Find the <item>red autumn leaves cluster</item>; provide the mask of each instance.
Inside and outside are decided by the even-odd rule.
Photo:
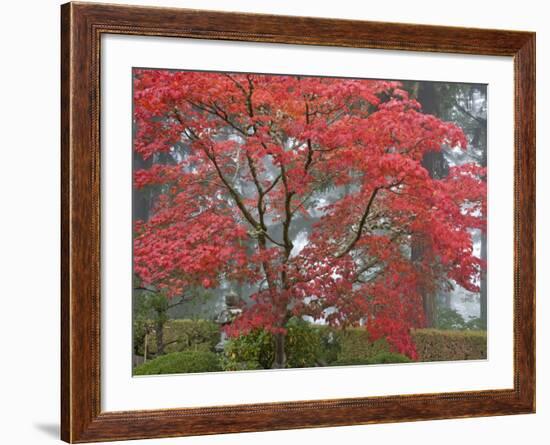
[[[244,282],[256,289],[241,315],[227,330],[234,335],[261,327],[280,334],[291,316],[306,316],[325,320],[333,326],[365,325],[373,337],[386,337],[395,350],[416,357],[408,331],[423,324],[422,299],[419,282],[452,280],[470,291],[478,288],[482,262],[473,254],[471,229],[485,230],[486,201],[485,170],[473,164],[453,168],[444,180],[433,180],[420,162],[427,151],[439,151],[443,145],[466,148],[467,144],[461,128],[423,113],[418,102],[409,98],[399,82],[290,76],[144,70],[134,71],[135,151],[145,159],[170,151],[174,162],[165,165],[154,161],[150,169],[134,171],[135,187],[161,186],[162,193],[156,201],[150,220],[135,222],[134,271],[138,278],[171,296],[184,294],[192,286],[215,288],[223,282]],[[411,242],[421,237],[431,247],[419,260],[411,257]],[[294,230],[298,223],[309,228],[298,246]]]

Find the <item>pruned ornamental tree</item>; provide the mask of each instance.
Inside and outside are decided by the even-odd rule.
[[[140,69],[134,70],[134,149],[144,160],[171,152],[172,163],[152,162],[149,168],[134,171],[135,188],[155,186],[161,188],[148,220],[135,222],[134,271],[139,279],[170,296],[181,296],[194,287],[217,288],[223,283],[246,283],[251,292],[243,298],[243,312],[227,329],[228,335],[238,335],[260,327],[274,333],[276,340],[274,367],[285,367],[285,325],[291,317],[311,316],[337,327],[364,325],[373,338],[385,337],[394,349],[415,359],[416,352],[408,331],[424,324],[420,282],[442,287],[455,283],[477,293],[483,262],[473,254],[471,230],[485,230],[486,196],[485,169],[473,163],[451,168],[445,179],[432,179],[420,162],[427,151],[439,151],[443,145],[467,148],[462,129],[422,112],[420,103],[410,98],[399,82],[390,81],[270,75],[212,73]],[[411,256],[412,238],[431,246],[418,260]]]

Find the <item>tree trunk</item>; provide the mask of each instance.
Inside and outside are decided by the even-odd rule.
[[[434,82],[420,82],[416,90],[418,100],[421,104],[424,113],[440,117],[441,113],[441,102],[440,93]],[[426,152],[423,157],[421,164],[428,172],[432,179],[443,179],[448,175],[449,169],[449,165],[441,150]],[[433,286],[421,283],[420,290],[422,297],[424,313],[425,315],[426,327],[432,327],[436,325],[437,305],[437,294],[432,290]],[[413,239],[412,260],[416,260],[420,261],[432,247],[422,239]],[[418,234],[417,237],[422,237]]]
[[[425,317],[425,327],[434,327],[436,320],[436,296],[434,292],[430,291],[431,286],[426,282],[426,279],[423,275],[419,277],[418,288],[417,287],[419,293],[422,297],[422,304]],[[411,253],[411,260],[414,262],[421,262],[426,252],[430,247],[426,241],[425,237],[419,233],[412,236]]]
[[[422,296],[423,298],[423,307],[425,315],[426,325],[428,327],[434,327],[436,323],[436,317],[437,311],[436,298],[432,292],[424,292]]]
[[[157,352],[157,356],[159,356],[164,354],[164,340],[163,331],[164,323],[162,322],[157,322],[156,327],[156,340]]]
[[[487,329],[487,273],[485,269],[481,270],[480,291],[480,316],[481,326],[483,329]],[[481,259],[485,262],[487,259],[487,237],[486,233],[481,233]]]
[[[274,358],[272,368],[277,369],[285,368],[286,366],[285,340],[286,334],[279,333],[274,336],[275,343]]]
[[[148,355],[148,333],[146,330],[144,338],[144,359],[143,363],[145,363],[147,361]]]
[[[487,329],[487,273],[486,269],[481,270],[480,287],[480,314],[481,326],[483,329]],[[479,144],[482,150],[482,157],[481,164],[483,167],[487,167],[487,138],[486,133],[487,129],[485,121],[485,125],[480,125],[478,128],[480,129]],[[483,261],[487,262],[487,233],[482,231],[481,236],[481,249],[480,256]],[[486,88],[481,92],[486,96]],[[483,180],[487,181],[486,176]]]
[[[133,221],[141,220],[147,222],[149,218],[152,205],[153,193],[150,186],[138,189],[134,187],[132,188],[133,200],[132,210],[133,216]],[[134,171],[151,168],[153,164],[153,155],[145,161],[140,154],[134,151],[133,158],[133,167]]]

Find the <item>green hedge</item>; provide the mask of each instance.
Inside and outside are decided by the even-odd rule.
[[[482,359],[487,358],[487,338],[486,331],[468,331],[425,329],[418,329],[411,332],[412,339],[415,344],[419,357],[419,361],[448,361]],[[369,340],[367,330],[360,328],[352,328],[342,331],[335,331],[336,341],[340,348],[334,365],[353,364],[396,363],[410,361],[406,356],[390,352],[390,348],[384,339],[373,342]]]
[[[350,328],[343,330],[337,330],[323,325],[314,325],[298,319],[292,319],[287,326],[287,334],[285,346],[288,367],[293,368],[319,366],[330,366],[404,362],[409,359],[399,354],[393,354],[385,340],[371,341],[365,328]],[[427,329],[412,330],[411,336],[416,346],[420,361],[448,361],[487,358],[486,331],[466,331]],[[274,356],[274,347],[273,336],[269,333],[261,330],[228,341],[221,357],[221,364],[225,370],[259,369],[270,369]],[[165,352],[169,354],[174,352],[195,351],[214,352],[214,348],[220,339],[219,326],[211,321],[203,320],[169,320],[164,327]],[[149,354],[156,354],[156,340],[154,335],[150,335],[148,341]]]
[[[134,368],[134,375],[152,375],[165,374],[188,373],[221,371],[221,367],[218,355],[209,351],[186,351],[182,352],[175,352],[158,357]]]
[[[369,334],[365,328],[349,328],[344,330],[334,332],[336,342],[339,346],[339,350],[334,365],[353,364],[369,364],[377,356],[381,354],[390,352],[387,342],[383,339],[372,342],[369,338]]]
[[[460,360],[483,359],[487,359],[487,336],[486,331],[460,331],[429,329],[420,329],[418,330],[413,330],[411,334],[419,356],[419,361],[449,361]]]
[[[385,339],[380,339],[373,342],[369,337],[368,331],[364,328],[350,328],[343,330],[334,332],[336,342],[339,348],[336,360],[330,364],[334,366],[351,365],[363,365],[393,363],[404,363],[412,361],[407,356],[397,353],[391,351],[389,346]]]
[[[336,330],[326,326],[312,325],[301,321],[289,323],[286,341],[287,366],[292,368],[318,366],[332,366],[389,363],[402,363],[411,361],[408,357],[392,352],[387,342],[383,339],[372,342],[365,328],[350,328],[343,330]],[[412,339],[416,346],[420,361],[450,361],[486,358],[486,332],[427,329],[418,329],[411,332]],[[264,331],[257,331],[228,342],[226,347],[225,368],[229,370],[270,368],[273,358],[273,343],[271,334]]]
[[[167,321],[163,329],[165,348],[165,353],[178,352],[191,350],[214,351],[214,347],[220,340],[220,329],[218,325],[212,321],[204,320],[177,319]],[[153,332],[148,338],[148,354],[156,354],[156,336]]]

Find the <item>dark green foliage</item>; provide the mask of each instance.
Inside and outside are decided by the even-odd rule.
[[[437,315],[436,324],[436,328],[443,330],[481,330],[481,319],[478,317],[473,317],[468,321],[465,320],[460,313],[453,309],[445,308],[440,308]]]
[[[164,325],[168,319],[166,312],[169,304],[167,299],[163,294],[147,291],[136,291],[134,299],[133,336],[133,341],[134,353],[140,355],[144,355],[144,345],[146,334],[151,335],[155,330]],[[152,351],[149,347],[148,354]]]
[[[168,320],[164,326],[165,350],[168,354],[146,362],[135,370],[136,375],[147,374],[203,372],[225,370],[271,369],[274,358],[274,339],[272,334],[263,330],[258,330],[228,341],[222,354],[213,354],[214,347],[219,341],[220,337],[218,324],[205,320]],[[314,325],[299,319],[293,319],[288,323],[285,344],[288,368],[323,366],[361,365],[410,362],[409,357],[392,352],[384,339],[371,342],[366,328],[350,328],[343,330],[337,330],[326,326]],[[419,329],[412,332],[412,337],[417,349],[421,361],[480,359],[486,358],[486,331],[462,330]],[[156,341],[154,333],[150,333],[148,342],[151,353],[156,352]],[[196,363],[189,363],[196,358]]]
[[[327,326],[314,325],[299,319],[292,319],[287,325],[287,335],[285,341],[285,348],[287,356],[287,367],[294,368],[320,366],[386,363],[393,363],[409,361],[408,357],[390,352],[389,347],[385,340],[370,342],[366,328],[352,328],[344,330],[335,330]],[[226,370],[262,369],[270,369],[274,358],[274,343],[272,334],[262,330],[258,330],[243,336],[228,341],[225,347],[223,365]]]
[[[326,366],[331,364],[337,361],[341,348],[339,341],[338,343],[337,333],[336,331],[326,326],[316,326],[316,330],[318,331],[320,339],[320,352],[319,361],[321,365]]]
[[[167,311],[169,307],[169,300],[163,294],[150,291],[136,291],[134,302],[134,320],[140,319],[155,322],[159,321],[159,322],[165,323],[168,319]]]
[[[165,374],[188,373],[205,372],[220,371],[222,370],[218,356],[214,353],[209,351],[185,351],[167,354],[149,361],[134,368],[134,375],[152,375]]]
[[[138,355],[147,355],[147,359],[154,350],[154,354],[161,355],[165,353],[164,347],[166,343],[164,336],[164,327],[169,319],[168,310],[176,304],[171,302],[164,294],[149,290],[141,289],[135,291],[134,298],[134,313],[135,313],[133,325],[134,347],[134,353]],[[151,344],[149,340],[154,335],[155,339],[154,348],[151,348]],[[144,344],[147,340],[147,345]]]
[[[256,369],[271,369],[274,358],[274,339],[272,334],[263,330],[257,330],[250,333],[228,341],[225,347],[224,369],[229,370]],[[285,341],[285,350],[287,357],[287,367],[291,368],[310,367],[318,365],[322,362],[322,344],[321,340],[322,334],[321,330],[309,323],[300,319],[291,319],[286,326],[287,330]]]
[[[411,335],[416,346],[420,361],[447,361],[477,359],[487,359],[487,335],[486,331],[470,331],[466,330],[460,331],[429,329],[422,329],[420,330],[414,330]]]
[[[255,330],[248,334],[230,340],[225,344],[224,353],[223,366],[225,370],[266,369],[270,368],[274,358],[273,336],[265,330]]]
[[[486,325],[480,317],[473,317],[468,321],[466,323],[466,329],[469,330],[486,331]]]
[[[175,352],[179,352],[187,350],[205,350],[213,351],[215,346],[220,340],[220,332],[219,327],[216,323],[206,320],[192,320],[182,319],[180,320],[169,320],[164,324],[163,333],[166,353]],[[149,337],[148,349],[152,354],[156,353],[156,336],[154,332]]]
[[[397,353],[388,351],[384,351],[375,355],[369,359],[369,364],[380,364],[403,363],[407,363],[412,362],[410,358],[402,354]]]
[[[190,288],[186,295],[169,299],[164,294],[150,290],[136,288],[134,292],[133,343],[134,353],[143,356],[145,351],[144,344],[146,336],[148,341],[147,348],[147,355],[157,355],[161,349],[161,354],[189,349],[211,349],[219,340],[219,328],[214,322],[204,319],[183,320],[175,319],[174,312],[183,305],[212,304],[212,294],[198,288]],[[181,321],[188,324],[186,326],[173,327]]]
[[[439,329],[453,329],[457,330],[460,329],[464,329],[465,320],[456,310],[445,308],[439,308],[436,321],[436,327]]]
[[[316,329],[312,324],[300,319],[295,318],[290,320],[287,326],[287,333],[285,347],[287,358],[287,367],[293,368],[308,367],[316,366],[319,362],[321,355],[321,339],[320,330]]]
[[[144,346],[145,342],[146,334],[152,332],[152,327],[149,320],[143,317],[138,318],[137,316],[134,316],[133,325],[133,348],[134,354],[142,356],[144,355]]]
[[[403,363],[408,363],[412,360],[405,355],[388,351],[383,351],[369,357],[358,357],[338,360],[333,364],[338,366],[347,365],[365,365],[380,364]]]

